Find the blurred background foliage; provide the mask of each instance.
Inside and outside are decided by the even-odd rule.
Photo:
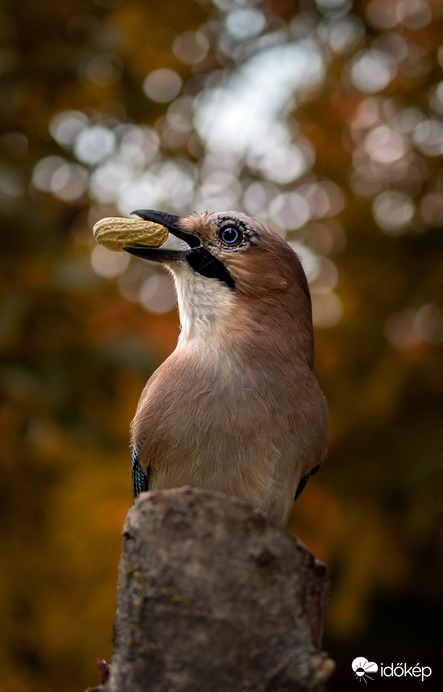
[[[178,322],[170,280],[158,268],[93,245],[91,227],[97,219],[147,206],[185,215],[192,210],[239,209],[277,228],[301,255],[311,285],[316,333],[316,371],[330,406],[330,453],[325,467],[309,484],[294,509],[290,527],[333,572],[334,589],[327,619],[324,645],[338,665],[330,690],[354,689],[350,661],[362,653],[371,660],[437,666],[442,612],[442,491],[443,193],[443,81],[442,6],[440,0],[180,0],[66,0],[62,3],[3,0],[1,7],[0,190],[1,203],[0,410],[1,461],[0,688],[9,692],[83,689],[98,680],[93,660],[110,656],[121,526],[131,502],[128,429],[143,382],[176,345]],[[441,689],[436,669],[426,689]]]

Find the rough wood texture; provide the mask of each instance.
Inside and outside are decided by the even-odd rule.
[[[335,665],[319,649],[324,614],[329,596],[330,580],[325,566],[317,561],[296,539],[241,501],[223,495],[189,488],[143,493],[129,512],[124,526],[122,555],[120,560],[113,658],[108,681],[95,690],[102,692],[257,692],[322,691]]]

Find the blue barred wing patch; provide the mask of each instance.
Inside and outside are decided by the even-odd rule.
[[[139,465],[138,456],[141,445],[134,445],[132,449],[132,480],[134,499],[135,500],[140,493],[144,491],[148,490],[148,474],[143,471]]]

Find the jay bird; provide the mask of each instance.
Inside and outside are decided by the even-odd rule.
[[[177,293],[181,330],[175,350],[149,379],[141,395],[131,428],[133,449],[132,475],[135,498],[142,490],[171,488],[186,485],[217,491],[241,498],[281,525],[286,525],[295,498],[324,459],[327,446],[327,410],[324,397],[313,372],[313,332],[310,295],[307,280],[298,256],[276,232],[263,224],[239,212],[197,213],[183,217],[152,210],[139,210],[133,213],[144,219],[161,224],[187,245],[181,249],[127,246],[126,251],[143,259],[162,263],[173,275]]]

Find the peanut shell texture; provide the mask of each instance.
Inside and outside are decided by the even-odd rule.
[[[153,222],[138,218],[107,217],[98,221],[93,228],[93,233],[96,241],[103,246],[112,251],[119,251],[128,246],[139,245],[150,247],[159,247],[165,242],[168,236],[168,230],[163,226]]]

